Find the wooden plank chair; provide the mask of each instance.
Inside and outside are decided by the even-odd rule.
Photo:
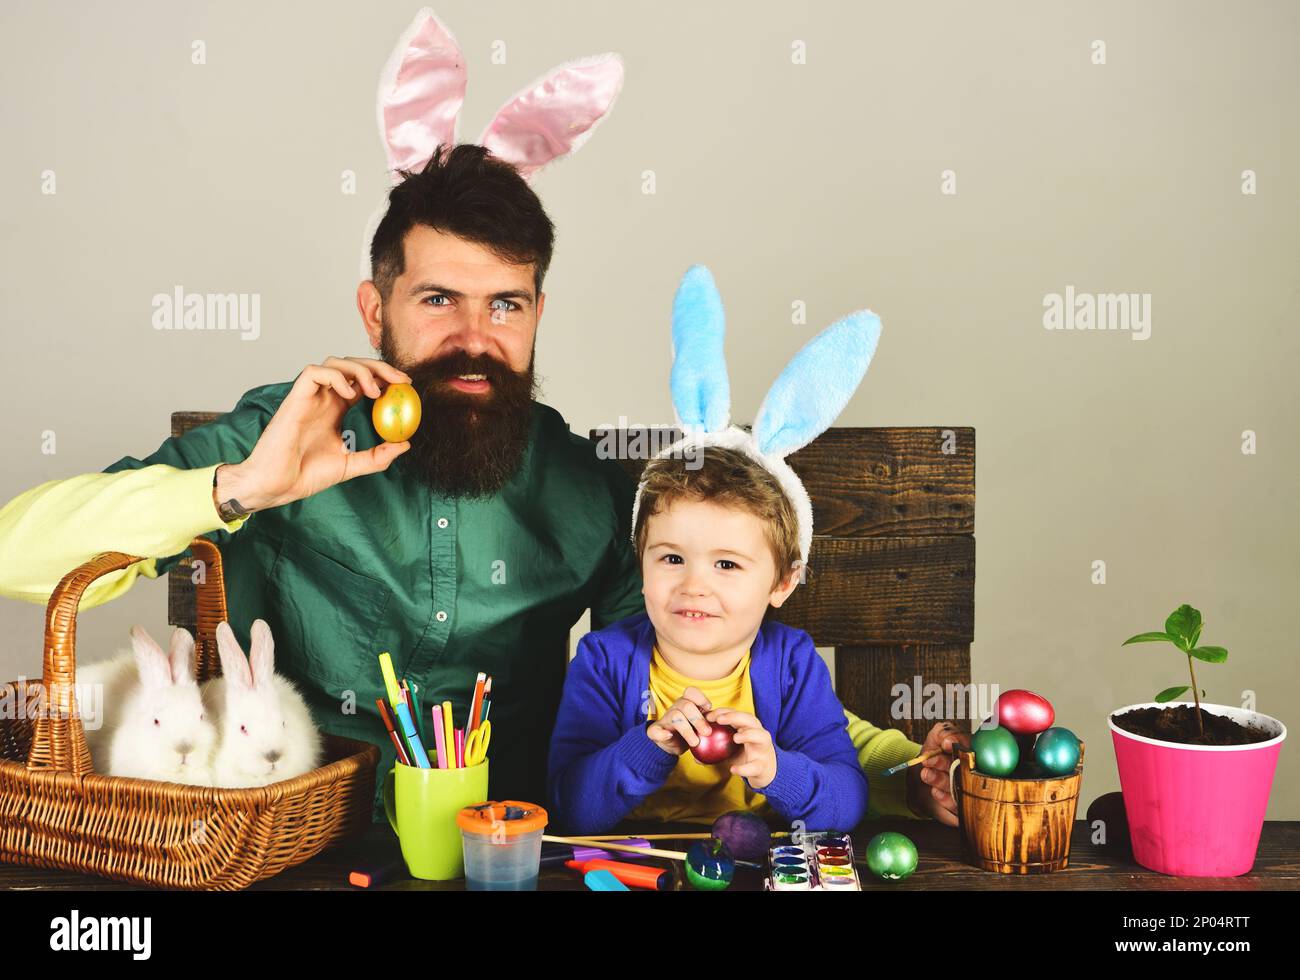
[[[835,648],[836,693],[847,709],[880,727],[895,727],[919,742],[938,719],[895,717],[895,684],[904,684],[911,715],[925,698],[925,686],[936,683],[945,693],[960,684],[961,718],[953,719],[959,729],[970,732],[970,645],[973,639],[975,562],[975,430],[969,427],[845,428],[831,428],[787,460],[809,492],[814,510],[814,536],[805,580],[778,612],[778,620],[809,632],[817,646]],[[602,429],[589,432],[590,439],[608,446],[667,445],[676,430]],[[634,480],[638,481],[646,459],[617,458]]]

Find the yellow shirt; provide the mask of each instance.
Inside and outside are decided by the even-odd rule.
[[[899,729],[879,729],[870,722],[855,715],[845,709],[848,735],[858,753],[859,764],[867,776],[869,787],[868,820],[886,816],[916,817],[906,802],[907,771],[890,776],[882,776],[885,770],[921,754],[922,746],[910,740]]]
[[[189,470],[158,464],[112,473],[90,473],[47,482],[26,491],[0,508],[0,596],[41,604],[47,603],[55,587],[67,573],[101,552],[118,550],[141,556],[170,556],[184,551],[195,537],[217,530],[236,531],[250,518],[246,517],[227,523],[219,517],[213,500],[212,479],[218,464]],[[101,605],[125,593],[138,577],[157,578],[156,558],[152,557],[96,579],[83,594],[79,608],[83,610]]]
[[[765,818],[773,813],[764,795],[749,788],[742,777],[732,775],[728,769],[736,763],[734,758],[712,765],[700,764],[689,751],[685,751],[661,788],[643,800],[625,819],[636,820],[675,821],[710,824],[721,814],[734,810],[754,811]],[[749,668],[751,654],[747,651],[731,674],[716,680],[696,680],[673,670],[663,659],[656,645],[653,652],[649,676],[650,696],[654,718],[660,718],[690,685],[699,689],[715,707],[728,707],[751,714],[755,712]]]

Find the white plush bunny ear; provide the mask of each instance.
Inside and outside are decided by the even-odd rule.
[[[875,352],[881,330],[880,318],[868,309],[850,314],[824,330],[805,345],[782,371],[764,398],[753,427],[754,440],[762,453],[783,458],[808,444],[832,424],[846,405],[861,381]]]
[[[398,170],[421,171],[439,144],[455,145],[458,118],[465,96],[467,77],[465,62],[457,42],[447,27],[427,7],[421,9],[398,41],[381,74],[377,105],[379,127],[394,184],[401,181]]]
[[[608,53],[566,62],[552,69],[508,100],[492,119],[477,142],[486,147],[497,157],[513,164],[526,181],[549,163],[570,155],[583,145],[612,107],[621,89],[624,76],[622,61],[617,54]]]
[[[722,302],[712,275],[704,265],[694,265],[686,271],[675,295],[672,314],[673,363],[669,382],[678,426],[685,431],[719,432],[728,426],[730,413],[729,383],[724,356],[725,317]]]

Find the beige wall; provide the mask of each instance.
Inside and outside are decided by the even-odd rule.
[[[728,306],[735,415],[749,420],[770,381],[811,331],[864,304],[882,314],[885,333],[866,382],[841,419],[844,425],[973,425],[978,431],[976,681],[1042,691],[1090,746],[1084,800],[1118,787],[1104,715],[1180,680],[1184,666],[1170,650],[1118,647],[1186,600],[1205,612],[1207,641],[1230,648],[1229,663],[1199,673],[1212,699],[1233,703],[1253,689],[1260,709],[1294,723],[1299,686],[1291,628],[1298,574],[1296,388],[1300,187],[1296,110],[1300,5],[1277,3],[663,3],[436,3],[467,54],[471,76],[460,138],[473,140],[503,99],[558,61],[614,49],[625,57],[628,81],[612,116],[587,146],[536,183],[559,231],[537,351],[547,397],[578,431],[618,419],[670,423],[668,311],[678,277],[694,261],[712,267]],[[363,226],[385,187],[372,101],[380,66],[419,4],[315,3],[6,3],[0,16],[5,351],[0,502],[34,485],[154,451],[173,408],[228,409],[246,388],[291,377],[330,354],[368,354],[353,299]],[[153,331],[150,298],[179,284],[192,291],[261,293],[261,337]],[[1151,333],[1045,331],[1043,297],[1066,290],[1151,294]],[[125,598],[82,617],[80,647],[101,657],[137,622],[164,630],[165,585],[144,580]],[[0,600],[3,676],[38,671],[43,609]],[[1300,750],[1284,750],[1269,817],[1300,819]],[[358,193],[339,193],[344,169],[358,173]],[[794,301],[807,302],[808,325],[790,324]],[[206,42],[207,65],[190,64],[192,41]],[[40,193],[44,170],[56,172],[57,194]],[[1257,432],[1257,454],[1240,451],[1245,429]],[[941,194],[942,171],[955,172],[957,194]],[[1242,171],[1257,174],[1257,194],[1242,194]],[[1106,585],[1089,581],[1095,560],[1106,561]],[[40,453],[45,430],[57,434],[57,454]],[[806,65],[791,64],[793,42],[806,42]],[[493,42],[505,41],[507,64],[491,64]],[[1093,41],[1106,42],[1106,64],[1092,64]]]

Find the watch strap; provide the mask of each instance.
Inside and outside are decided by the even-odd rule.
[[[253,512],[245,508],[234,497],[223,501],[217,501],[217,511],[221,519],[227,523],[249,516]],[[217,487],[217,473],[223,464],[219,464],[214,470],[213,479],[213,489]]]

